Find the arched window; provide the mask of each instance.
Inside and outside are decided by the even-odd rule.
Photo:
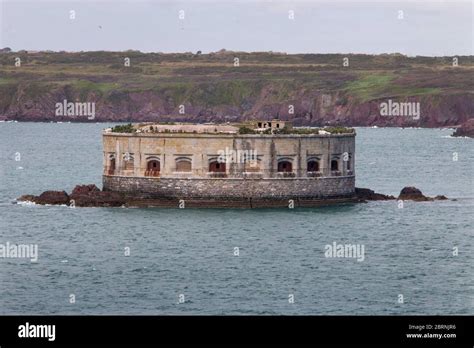
[[[339,165],[338,160],[331,160],[331,171],[338,171],[339,169]]]
[[[176,159],[176,172],[191,172],[192,168],[192,162],[190,158],[181,157]]]
[[[151,160],[147,162],[147,175],[152,176],[158,176],[160,172],[160,162],[157,160]]]
[[[145,172],[145,175],[148,176],[159,176],[160,172],[160,163],[159,161],[155,159],[152,159],[147,161],[147,168]]]
[[[221,163],[217,161],[211,161],[209,165],[209,172],[225,173],[226,171],[226,165],[225,163]]]
[[[318,172],[319,170],[319,165],[318,161],[314,160],[309,160],[307,164],[307,171],[310,172]]]
[[[292,172],[292,163],[289,161],[282,161],[278,162],[278,172]]]
[[[158,171],[160,171],[160,162],[156,160],[149,160],[147,164],[147,170]]]
[[[116,164],[115,155],[111,154],[113,155],[109,155],[108,176],[109,175],[114,175],[115,170],[116,166]]]

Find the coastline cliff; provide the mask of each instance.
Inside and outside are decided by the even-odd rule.
[[[371,55],[317,54],[249,53],[224,51],[207,54],[182,53],[178,54],[142,53],[137,51],[115,52],[0,52],[0,119],[26,121],[117,122],[169,121],[206,122],[237,122],[252,119],[274,119],[290,120],[296,125],[322,126],[326,125],[427,127],[456,127],[474,117],[473,81],[471,77],[474,67],[472,56],[458,57],[459,65],[453,66],[451,57],[409,57],[398,54]],[[420,113],[418,118],[401,115],[382,116],[379,105],[388,101],[395,103],[419,103]],[[93,103],[95,111],[93,116],[58,114],[55,105],[65,102]],[[349,66],[342,65],[346,57]]]

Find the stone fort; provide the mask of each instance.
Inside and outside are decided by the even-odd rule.
[[[247,207],[286,206],[289,200],[293,200],[297,206],[310,206],[330,202],[352,201],[355,194],[355,130],[343,128],[328,129],[293,128],[289,122],[274,120],[270,121],[255,121],[242,124],[145,124],[118,126],[104,130],[103,135],[103,189],[141,197],[154,205],[161,200],[194,202],[196,206],[230,206],[234,205]]]

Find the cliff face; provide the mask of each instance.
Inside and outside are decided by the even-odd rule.
[[[277,118],[293,121],[296,125],[399,126],[441,127],[458,125],[474,117],[474,106],[471,56],[461,59],[465,66],[452,67],[449,58],[409,58],[402,56],[349,56],[354,67],[341,67],[342,55],[295,55],[228,53],[201,55],[183,54],[179,55],[147,54],[133,52],[41,53],[30,54],[24,53],[0,53],[0,119],[30,121],[72,121],[85,122],[116,121],[170,121],[219,122]],[[57,103],[94,103],[94,115],[57,114]],[[397,103],[418,105],[419,113],[390,112],[384,116],[381,110],[384,103],[390,108]],[[131,56],[132,67],[109,63],[120,62],[126,55]],[[15,67],[12,63],[17,55],[22,57],[22,67]],[[241,56],[240,67],[232,66],[233,56]]]
[[[464,122],[474,116],[474,99],[471,94],[426,96],[406,98],[392,98],[391,100],[401,102],[420,102],[420,117],[394,116],[380,116],[380,104],[385,100],[374,100],[361,102],[350,96],[343,96],[339,93],[328,94],[317,91],[299,91],[297,98],[283,102],[272,101],[268,96],[271,85],[253,97],[249,97],[240,105],[231,105],[225,104],[212,106],[204,105],[194,105],[188,102],[177,105],[175,101],[166,96],[152,91],[136,92],[125,92],[114,94],[112,100],[93,93],[87,95],[86,101],[95,103],[95,118],[84,116],[55,116],[55,105],[59,101],[82,101],[77,92],[63,89],[46,92],[34,98],[22,95],[21,88],[13,94],[12,101],[2,113],[3,119],[23,121],[75,121],[79,122],[124,121],[171,121],[216,122],[239,121],[251,119],[266,119],[279,118],[285,120],[291,120],[297,125],[303,125],[394,126],[439,127],[454,126]],[[180,105],[184,105],[184,113],[180,114]],[[344,103],[340,102],[344,97]],[[291,107],[294,111],[290,112]]]

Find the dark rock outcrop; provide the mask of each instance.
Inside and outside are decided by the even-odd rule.
[[[69,196],[65,191],[45,191],[40,196],[28,195],[24,195],[18,198],[17,201],[30,201],[38,204],[71,205],[79,207],[105,207],[138,206],[143,207],[152,206],[177,207],[177,201],[163,197],[145,197],[141,195],[125,195],[118,192],[108,191],[102,191],[95,185],[77,185]],[[404,187],[396,199],[394,196],[377,193],[372,190],[365,188],[355,188],[355,199],[351,199],[352,202],[361,202],[374,201],[393,200],[397,199],[401,200],[426,201],[443,200],[449,199],[441,194],[433,198],[424,196],[420,190],[414,187]],[[314,206],[323,205],[330,202],[337,203],[338,199],[327,200],[327,202],[323,199],[318,199],[317,202],[302,202],[301,206]],[[206,203],[195,201],[195,207],[214,207],[207,202]],[[215,201],[215,207],[231,207],[224,202]],[[193,206],[193,200],[191,199],[187,202]],[[253,204],[249,204],[249,208],[257,207]],[[285,207],[288,201],[283,200],[286,203],[280,206]],[[347,201],[347,198],[340,201]],[[232,207],[238,207],[237,205]]]
[[[100,192],[100,189],[94,184],[91,184],[87,185],[76,185],[71,194],[71,198],[74,198],[74,196],[87,195],[88,195],[95,192]]]
[[[37,197],[38,196],[30,195],[22,195],[21,197],[17,198],[17,201],[32,202],[34,202]]]
[[[400,200],[407,200],[420,201],[418,202],[425,201],[444,200],[448,200],[447,196],[442,195],[438,195],[434,198],[425,196],[420,190],[414,187],[405,187],[401,190],[400,194],[397,199]]]
[[[434,199],[424,196],[420,190],[414,187],[404,187],[401,191],[398,197],[398,200],[403,200],[424,201],[429,201]]]
[[[107,191],[107,192],[102,191],[95,185],[77,185],[69,196],[65,191],[45,191],[40,196],[28,195],[24,195],[17,199],[20,201],[30,201],[39,204],[54,204],[59,205],[63,204],[68,205],[72,205],[80,207],[118,207],[126,204],[126,200],[120,193]]]
[[[361,202],[370,201],[393,200],[409,200],[421,202],[423,201],[448,200],[446,196],[442,195],[438,195],[434,198],[425,196],[418,188],[414,187],[404,187],[397,198],[393,196],[377,193],[372,190],[365,188],[356,188],[355,192],[357,199]]]
[[[455,132],[454,131],[453,136],[460,137],[469,137],[474,138],[474,119],[470,119],[462,124],[461,126],[457,128]]]
[[[72,199],[75,206],[84,207],[117,207],[121,206],[126,203],[126,200],[120,193],[108,191],[101,191],[96,185],[90,184],[92,185],[77,185],[73,190],[70,197]]]
[[[438,195],[434,197],[434,200],[448,200],[448,198],[446,196],[442,195]]]
[[[118,207],[124,205],[126,202],[126,200],[120,193],[108,191],[101,191],[94,185],[79,185],[74,188],[71,198],[73,201],[75,206],[84,207]]]
[[[36,197],[35,198],[34,202],[38,204],[64,205],[68,205],[70,200],[68,194],[64,191],[44,191],[40,196]]]
[[[365,188],[355,188],[355,193],[357,197],[360,201],[371,201],[390,200],[394,200],[395,198],[394,196],[377,193],[372,190]]]

